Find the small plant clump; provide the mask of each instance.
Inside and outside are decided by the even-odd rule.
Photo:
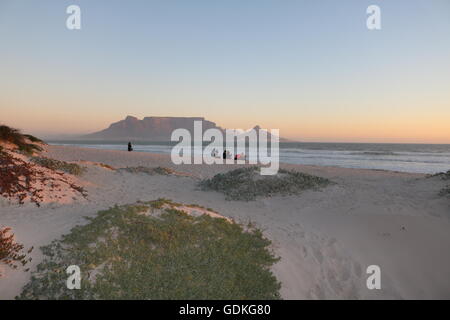
[[[43,150],[39,145],[35,144],[36,143],[43,143],[43,141],[35,137],[30,135],[26,135],[22,134],[19,130],[9,127],[5,125],[0,125],[0,142],[7,142],[16,145],[19,151],[28,154],[32,154],[35,152],[39,152]],[[27,141],[36,142],[34,144]]]
[[[439,195],[441,196],[445,196],[449,198],[450,198],[450,185],[447,185],[447,186],[440,190],[440,191]]]
[[[139,166],[137,167],[131,167],[121,168],[117,170],[120,171],[136,174],[144,173],[150,175],[184,175],[170,168],[164,167],[149,167]]]
[[[32,135],[28,134],[23,134],[24,136],[25,137],[32,142],[37,143],[45,144],[46,143],[42,140]]]
[[[434,177],[438,177],[443,180],[448,181],[446,180],[450,180],[450,170],[449,170],[445,172],[440,172],[435,174],[429,175],[427,176],[430,178]],[[448,185],[444,187],[444,188],[440,190],[439,195],[442,196],[450,198],[450,185]]]
[[[441,172],[427,176],[430,177],[439,177],[443,180],[450,180],[450,170],[446,171],[448,172]]]
[[[107,164],[103,163],[97,163],[95,164],[106,169],[113,170],[113,171],[116,170],[115,168]]]
[[[30,160],[35,163],[39,165],[47,168],[53,170],[58,170],[74,175],[80,175],[85,172],[86,168],[74,163],[70,163],[63,161],[48,158],[44,157],[31,157]]]
[[[4,264],[14,269],[17,269],[19,264],[24,266],[33,259],[27,257],[27,255],[30,254],[33,249],[33,246],[25,252],[23,252],[24,245],[14,242],[14,235],[9,227],[0,227],[0,263]],[[28,272],[28,269],[23,270]],[[0,278],[2,275],[0,271]]]
[[[37,267],[30,281],[24,288],[18,299],[221,299],[279,299],[280,284],[269,268],[278,260],[269,249],[271,242],[262,236],[262,232],[255,228],[245,229],[240,225],[221,218],[214,218],[208,215],[192,216],[181,210],[176,209],[174,203],[166,199],[160,199],[155,201],[138,203],[133,205],[117,206],[105,211],[101,211],[85,225],[73,228],[70,233],[42,248],[45,258]],[[78,265],[82,271],[81,290],[69,290],[66,286],[67,277],[66,268],[71,265]]]
[[[227,200],[242,200],[246,201],[255,200],[258,196],[267,197],[278,195],[291,195],[298,194],[307,189],[317,189],[332,183],[327,179],[291,170],[280,169],[276,175],[270,176],[260,176],[258,166],[249,167],[241,168],[224,173],[217,174],[213,178],[204,180],[199,183],[202,190],[213,190],[221,192],[225,194]]]

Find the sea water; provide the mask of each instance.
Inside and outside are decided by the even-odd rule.
[[[386,170],[419,173],[435,173],[450,170],[450,144],[388,144],[366,143],[311,143],[291,142],[289,143],[280,143],[280,162],[295,164],[342,167]],[[49,144],[115,150],[127,150],[127,142],[75,141],[49,141]],[[165,154],[170,154],[171,150],[175,143],[165,142],[134,142],[133,147],[134,151]],[[220,155],[222,150],[218,148]]]

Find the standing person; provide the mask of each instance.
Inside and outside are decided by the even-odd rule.
[[[132,145],[131,142],[128,142],[128,150],[129,152],[133,151]]]
[[[223,152],[223,159],[227,159],[227,152],[225,149]]]

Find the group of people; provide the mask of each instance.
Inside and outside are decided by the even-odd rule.
[[[228,150],[224,149],[222,154],[222,158],[225,160],[226,159],[232,159],[232,155],[231,154]],[[214,148],[211,153],[211,156],[215,158],[219,158],[219,152],[218,150]],[[245,159],[245,154],[243,153],[239,154],[237,154],[234,156],[234,160]],[[128,150],[129,152],[133,151],[133,148],[131,142],[128,142]]]
[[[222,158],[225,160],[226,159],[232,159],[232,155],[231,154],[228,150],[224,149],[222,154]],[[219,152],[218,150],[214,148],[211,153],[211,156],[215,158],[218,158],[219,156]],[[240,153],[242,154],[237,154],[234,156],[234,160],[245,159],[245,157],[244,153]]]

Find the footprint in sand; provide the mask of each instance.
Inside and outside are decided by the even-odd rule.
[[[312,248],[312,251],[315,258],[319,263],[320,264],[324,263],[323,262],[323,256],[319,249],[317,247],[313,247],[315,248]]]
[[[306,247],[304,246],[302,246],[303,257],[306,258],[308,255],[308,251]]]
[[[336,239],[334,238],[321,237],[313,234],[308,234],[309,250],[311,251],[320,271],[316,278],[318,282],[315,288],[310,291],[311,297],[316,297],[323,296],[326,298],[356,298],[358,293],[357,289],[362,273],[361,266],[356,261],[352,261],[350,257],[343,255]]]
[[[356,275],[357,277],[361,277],[362,273],[361,265],[358,263],[354,261],[353,260],[352,267],[353,271]]]

